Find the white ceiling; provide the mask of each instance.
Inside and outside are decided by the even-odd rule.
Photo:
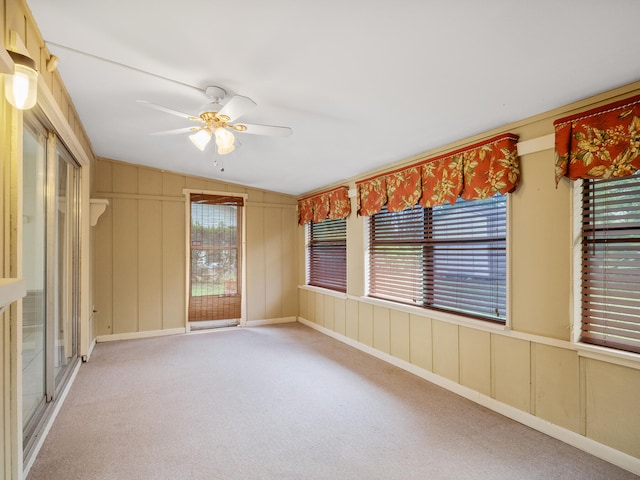
[[[27,0],[50,51],[60,58],[59,70],[98,156],[297,195],[338,182],[412,156],[640,79],[638,52],[639,0],[328,0],[245,0],[239,1],[199,0]],[[291,126],[293,135],[283,138],[236,134],[243,146],[224,158],[224,172],[213,166],[214,148],[199,152],[186,136],[149,136],[153,132],[191,126],[188,120],[143,107],[135,100],[144,100],[196,115],[206,99],[203,89],[209,85],[220,85],[231,95],[250,96],[259,106],[240,119],[248,123]]]

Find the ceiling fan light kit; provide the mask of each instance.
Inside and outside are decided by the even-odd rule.
[[[202,124],[198,127],[189,127],[163,132],[157,132],[156,135],[193,132],[189,137],[192,143],[203,152],[213,136],[216,145],[218,155],[224,155],[230,153],[235,149],[235,138],[232,131],[243,133],[248,133],[269,136],[289,136],[293,131],[288,127],[269,125],[229,124],[257,106],[250,98],[238,95],[233,96],[225,105],[220,104],[227,92],[222,88],[217,86],[210,86],[205,89],[205,93],[211,102],[204,105],[198,116],[191,115],[145,101],[137,101],[148,107],[184,118]]]
[[[202,151],[204,151],[206,147],[212,136],[211,132],[207,129],[202,129],[189,136],[189,138],[196,147]]]

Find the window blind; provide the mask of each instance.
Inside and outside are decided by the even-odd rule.
[[[310,223],[308,227],[308,250],[307,261],[308,283],[310,285],[346,292],[346,219],[337,219],[335,220],[326,220],[321,223]]]
[[[430,308],[461,313],[469,316],[502,322],[506,321],[506,198],[500,194],[489,199],[467,201],[460,199],[453,205],[448,204],[430,208],[415,208],[392,214],[385,209],[370,218],[369,283],[369,296]]]
[[[633,176],[606,180],[583,180],[582,203],[582,325],[581,340],[585,342],[635,352],[640,353],[640,173]]]

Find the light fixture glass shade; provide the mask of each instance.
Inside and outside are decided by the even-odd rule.
[[[193,144],[202,151],[203,151],[211,139],[212,135],[208,128],[204,128],[193,134],[189,136],[189,137]]]
[[[229,147],[221,147],[219,146],[217,150],[218,154],[222,155],[230,153],[235,149],[235,147],[232,143]]]
[[[23,110],[32,108],[37,103],[37,88],[38,74],[35,68],[35,62],[29,57],[16,52],[8,51],[9,54],[13,60],[15,65],[15,70],[13,75],[7,74],[5,80],[5,95],[8,101],[16,108]]]
[[[221,149],[228,153],[233,151],[233,142],[235,141],[235,137],[233,135],[230,131],[223,127],[218,127],[215,132],[216,138],[216,144],[218,147],[218,153]]]

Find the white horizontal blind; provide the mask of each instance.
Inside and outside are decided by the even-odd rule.
[[[308,227],[308,251],[307,260],[308,284],[342,292],[346,292],[346,219],[337,219],[335,220],[327,220],[320,223],[310,223]]]
[[[474,317],[502,322],[506,321],[506,197],[497,195],[489,199],[468,201],[460,199],[453,205],[446,205],[430,208],[416,208],[394,213],[384,210],[370,218],[370,259],[369,290],[371,296],[424,307],[460,313]]]
[[[582,233],[582,341],[599,345],[640,353],[640,175],[637,171],[633,176],[615,179],[583,180]]]

